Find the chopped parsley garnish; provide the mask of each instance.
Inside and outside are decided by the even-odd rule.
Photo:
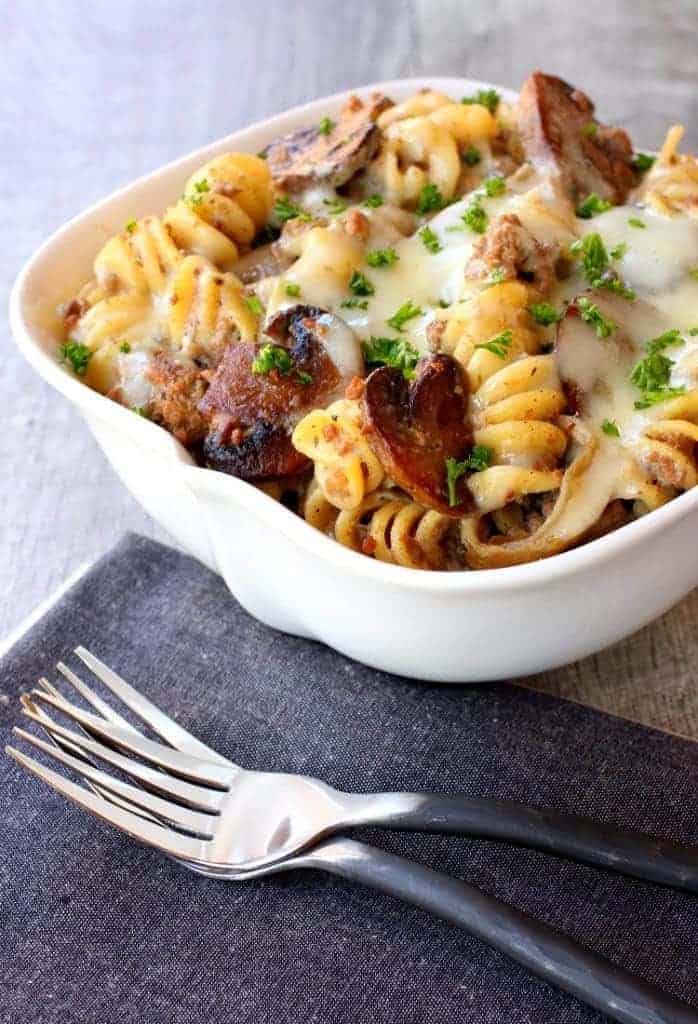
[[[605,339],[615,332],[616,328],[615,322],[609,318],[605,317],[597,305],[584,296],[577,300],[576,305],[582,320],[594,327],[597,335],[600,339]]]
[[[125,231],[129,234],[133,233],[137,227],[137,223],[135,219],[130,219],[125,225]]]
[[[590,193],[587,197],[576,209],[576,216],[583,219],[589,219],[595,215],[606,211],[613,207],[611,203],[603,199],[596,193]]]
[[[467,105],[478,104],[486,107],[492,115],[495,113],[499,105],[501,98],[500,94],[494,89],[488,89],[486,90],[479,90],[474,96],[464,97],[461,100],[462,103]]]
[[[609,255],[611,259],[616,260],[621,260],[627,252],[627,243],[621,242],[609,251]]]
[[[450,508],[457,505],[458,501],[456,490],[457,481],[468,471],[475,472],[483,471],[489,467],[492,453],[490,449],[482,445],[475,445],[468,456],[463,460],[459,461],[454,458],[445,459],[447,475],[448,499]]]
[[[500,176],[491,176],[483,182],[483,187],[487,197],[492,197],[501,196],[506,190],[506,186],[505,179]]]
[[[256,294],[245,298],[245,302],[247,306],[254,315],[259,317],[263,314],[263,309],[260,300]]]
[[[329,135],[335,127],[335,122],[330,119],[329,117],[325,116],[320,121],[318,126],[318,130],[320,134],[325,135]]]
[[[688,334],[691,336],[698,336],[698,326],[694,327],[693,327],[688,330]]]
[[[470,167],[473,167],[480,163],[482,158],[479,150],[474,146],[470,144],[462,154],[462,159],[465,164]]]
[[[256,155],[259,159],[266,160],[268,159],[268,154],[266,150],[261,150],[256,153]]]
[[[416,211],[417,215],[422,215],[443,209],[447,204],[438,186],[429,182],[421,188],[417,202]]]
[[[485,287],[489,288],[494,285],[502,283],[505,279],[505,271],[503,267],[497,266],[492,269],[486,281]]]
[[[356,296],[369,296],[374,294],[375,288],[368,279],[358,270],[354,270],[349,281],[349,290]]]
[[[584,137],[590,138],[596,136],[598,129],[598,124],[592,121],[582,125],[581,132]]]
[[[413,318],[421,316],[423,312],[421,308],[413,304],[411,300],[408,300],[387,321],[388,325],[399,332],[403,331],[405,323]]]
[[[585,276],[592,288],[609,290],[631,301],[635,299],[635,293],[628,287],[608,269],[609,256],[599,233],[594,232],[584,236],[582,240],[576,240],[570,247],[573,253],[581,253],[583,270]]]
[[[289,220],[296,218],[306,221],[310,221],[312,219],[311,215],[299,207],[290,202],[289,197],[282,197],[275,202],[272,211],[275,217],[283,223]]]
[[[119,347],[119,351],[122,353],[127,354],[131,352],[131,346],[127,341],[123,341]]]
[[[92,353],[90,349],[81,343],[69,339],[59,347],[59,361],[70,363],[76,375],[81,376],[85,375]]]
[[[642,229],[646,229],[646,225],[640,218],[632,217],[628,219],[628,224],[633,227]]]
[[[633,168],[640,173],[644,173],[652,167],[657,157],[642,153],[637,153],[633,156],[632,163]]]
[[[300,285],[296,283],[289,282],[285,284],[285,292],[287,296],[292,297],[299,297],[301,290]]]
[[[664,349],[682,344],[683,340],[678,329],[672,329],[646,343],[647,356],[635,364],[630,375],[631,382],[643,393],[642,398],[634,403],[635,409],[644,409],[658,403],[685,393],[685,387],[672,388],[668,386],[674,361],[662,354]]]
[[[484,234],[487,228],[488,222],[488,216],[482,204],[481,198],[476,195],[466,209],[462,216],[462,220],[469,229],[479,234]]]
[[[689,269],[688,273],[690,277],[696,280],[698,280],[698,266]]]
[[[529,311],[534,321],[541,326],[549,326],[558,322],[563,316],[562,312],[558,312],[549,302],[541,302],[535,303],[529,306]]]
[[[338,215],[346,211],[347,205],[341,198],[337,197],[333,199],[323,199],[323,203],[328,209],[328,213],[331,215]]]
[[[418,233],[426,249],[432,254],[436,254],[442,250],[442,246],[436,234],[430,227],[426,226]]]
[[[202,202],[204,194],[210,191],[210,187],[208,181],[204,178],[193,183],[194,194],[187,197],[190,204],[194,206],[198,206]]]
[[[620,431],[616,423],[611,420],[605,419],[602,424],[601,428],[603,432],[609,436],[616,437],[620,437]]]
[[[131,407],[131,411],[135,414],[143,418],[148,418],[146,407],[141,405],[142,406],[137,406]]]
[[[412,379],[415,375],[414,370],[419,360],[419,353],[408,341],[402,338],[395,338],[371,336],[369,340],[362,343],[362,348],[366,365],[372,367],[383,365],[400,370],[406,379]]]
[[[340,306],[344,308],[353,308],[365,310],[368,308],[368,299],[363,300],[356,298],[341,301]]]
[[[366,198],[363,202],[363,206],[370,208],[377,208],[383,205],[384,199],[380,194],[372,194]]]
[[[252,363],[252,372],[256,374],[269,374],[273,369],[283,376],[289,376],[295,369],[295,364],[293,358],[285,348],[271,344],[266,344],[261,347]],[[300,383],[306,385],[312,383],[313,377],[303,371],[296,370],[296,376]]]
[[[400,259],[397,253],[393,247],[386,247],[388,248],[369,250],[366,254],[366,261],[369,266],[377,268],[384,267],[389,267],[395,264]]]
[[[513,335],[511,330],[507,329],[491,338],[487,342],[474,345],[474,349],[484,349],[501,359],[505,359],[508,355],[508,351],[513,341]]]

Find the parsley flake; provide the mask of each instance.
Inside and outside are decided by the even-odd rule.
[[[642,393],[642,398],[634,403],[634,408],[641,410],[685,393],[685,387],[668,387],[674,361],[662,354],[664,349],[682,344],[683,340],[678,329],[672,329],[646,343],[647,356],[636,363],[631,372],[630,380]]]
[[[529,311],[536,324],[543,326],[549,326],[558,322],[562,319],[563,313],[557,311],[549,302],[534,303],[529,307]]]
[[[318,130],[320,134],[325,135],[329,135],[335,127],[335,122],[330,119],[329,117],[325,116],[320,121],[318,126]]]
[[[430,227],[426,226],[418,233],[425,247],[430,253],[435,254],[439,253],[442,250],[442,246],[436,234]]]
[[[471,202],[462,215],[462,220],[468,228],[478,234],[484,234],[487,228],[488,222],[488,216],[482,204],[481,197],[476,195]]]
[[[605,419],[602,424],[601,428],[603,432],[609,436],[616,437],[620,437],[620,431],[616,423],[611,420]]]
[[[491,338],[487,342],[474,345],[474,349],[484,349],[501,359],[506,359],[509,349],[513,341],[513,334],[511,330],[507,329]]]
[[[328,213],[333,216],[343,213],[347,209],[347,205],[341,198],[337,197],[332,199],[323,199],[323,203],[328,209]]]
[[[141,406],[137,406],[131,407],[130,411],[139,416],[148,419],[147,411],[145,406],[139,405]]]
[[[474,146],[470,144],[462,154],[462,159],[465,164],[470,167],[473,167],[480,163],[482,158],[479,150]]]
[[[611,259],[616,260],[620,260],[624,257],[626,253],[628,248],[627,243],[621,242],[609,251],[609,255]]]
[[[403,331],[405,323],[410,320],[423,314],[423,310],[419,307],[413,304],[411,300],[408,300],[387,321],[388,325],[399,332]]]
[[[386,247],[388,248],[369,250],[366,254],[366,261],[369,266],[376,268],[385,267],[389,267],[393,265],[399,260],[399,256],[393,247]]]
[[[641,229],[646,229],[646,225],[641,219],[634,217],[628,218],[628,224],[633,227]]]
[[[69,338],[66,342],[59,346],[58,356],[61,362],[69,362],[76,375],[80,376],[84,376],[93,353],[88,347]]]
[[[613,205],[609,202],[604,200],[596,193],[592,192],[576,209],[576,216],[583,219],[589,219],[595,215],[609,210]]]
[[[417,215],[422,215],[443,209],[447,204],[438,186],[429,182],[421,188],[417,202],[416,211]]]
[[[479,472],[488,468],[491,460],[492,453],[490,449],[483,445],[475,445],[467,457],[460,461],[450,457],[445,460],[447,476],[448,499],[450,508],[458,504],[458,498],[456,490],[457,481],[468,471]]]
[[[570,246],[572,253],[582,253],[582,265],[584,274],[592,288],[609,290],[631,301],[635,299],[635,293],[609,270],[609,256],[599,232],[594,232],[584,236],[582,240],[577,240]]]
[[[652,167],[657,157],[642,153],[637,153],[633,156],[632,165],[637,172],[644,173]]]
[[[419,353],[406,339],[371,336],[369,340],[362,343],[362,349],[367,366],[372,367],[383,365],[400,370],[406,379],[411,379],[415,376],[414,370],[419,360]]]
[[[688,334],[691,336],[698,336],[698,325],[697,327],[693,327],[688,330]]]
[[[280,222],[284,223],[289,220],[297,218],[303,221],[308,221],[312,220],[311,215],[306,211],[290,202],[289,197],[282,197],[275,202],[272,211],[274,215]]]
[[[123,341],[119,347],[119,351],[122,353],[127,354],[131,352],[131,346],[127,341]]]
[[[460,102],[467,105],[478,104],[487,108],[491,114],[495,113],[500,103],[501,97],[498,91],[494,89],[487,89],[485,90],[480,90],[473,96],[463,97]]]
[[[257,317],[261,316],[263,313],[263,309],[259,297],[256,295],[252,295],[245,298],[245,302],[250,311]]]
[[[698,280],[698,266],[689,269],[688,272],[689,276],[695,280]]]
[[[356,296],[368,296],[373,295],[375,290],[373,285],[360,271],[355,269],[352,274],[349,283],[349,290]]]
[[[287,282],[285,285],[285,292],[287,296],[292,297],[299,297],[301,290],[300,285],[297,283]]]
[[[137,221],[134,219],[130,219],[125,225],[125,230],[128,234],[132,234],[135,230],[137,226]]]
[[[296,369],[294,361],[288,350],[278,345],[266,344],[261,347],[252,363],[252,372],[256,374],[269,374],[273,369],[283,376],[288,376],[295,370],[296,376],[299,382],[304,385],[312,383],[313,379],[311,375]]]
[[[587,322],[595,329],[597,336],[601,339],[605,339],[614,333],[616,329],[616,325],[614,321],[604,315],[596,304],[592,302],[587,297],[580,297],[576,303],[576,307],[583,321]]]
[[[503,195],[506,190],[505,178],[496,175],[488,178],[484,181],[483,186],[485,193],[487,197],[497,197]]]
[[[384,199],[380,194],[372,194],[366,198],[363,202],[362,206],[369,208],[378,208],[383,205]]]
[[[582,125],[581,132],[584,137],[590,138],[596,136],[598,129],[598,124],[592,121]]]
[[[352,309],[353,308],[365,310],[368,308],[368,299],[362,300],[357,298],[341,301],[340,307]]]

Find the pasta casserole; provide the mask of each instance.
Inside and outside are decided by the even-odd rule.
[[[626,131],[600,122],[587,95],[556,77],[534,71],[512,105],[491,89],[461,98],[426,89],[395,105],[387,96],[353,97],[341,111],[269,142],[259,154],[224,153],[200,167],[165,213],[131,220],[96,254],[93,278],[60,308],[64,331],[57,356],[86,384],[172,433],[202,466],[246,480],[330,537],[365,557],[424,570],[490,569],[546,558],[595,538],[655,509],[698,483],[698,159],[679,151],[683,128],[672,126],[657,157],[634,151]]]

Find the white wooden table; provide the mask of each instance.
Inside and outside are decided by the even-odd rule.
[[[695,56],[698,9],[694,0],[585,0],[371,0],[201,1],[143,0],[46,0],[39,5],[0,0],[4,41],[0,75],[0,122],[2,126],[0,288],[6,292],[23,261],[62,222],[111,190],[173,158],[259,118],[314,97],[364,83],[409,75],[465,75],[516,86],[535,66],[563,75],[591,93],[602,117],[614,118],[629,128],[638,146],[655,147],[669,122],[684,121],[690,146],[698,147],[698,97]],[[12,628],[80,563],[100,555],[128,528],[166,540],[120,485],[73,409],[40,381],[13,350],[7,329],[0,368],[2,423],[0,455],[3,520],[0,565],[0,637]],[[694,594],[660,621],[622,645],[572,667],[529,680],[532,685],[698,738],[697,636],[698,594]]]

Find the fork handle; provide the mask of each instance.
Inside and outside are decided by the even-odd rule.
[[[698,1024],[698,1010],[578,944],[557,930],[536,920],[466,883],[406,859],[353,840],[335,838],[324,841],[306,853],[285,863],[284,867],[316,868],[362,884],[422,908],[460,927],[508,956],[551,984],[569,993],[622,1024]]]
[[[584,817],[537,808],[509,801],[429,794],[376,794],[363,803],[361,821],[394,829],[459,834],[502,840],[556,854],[635,877],[698,893],[698,848],[638,832],[625,831]]]

